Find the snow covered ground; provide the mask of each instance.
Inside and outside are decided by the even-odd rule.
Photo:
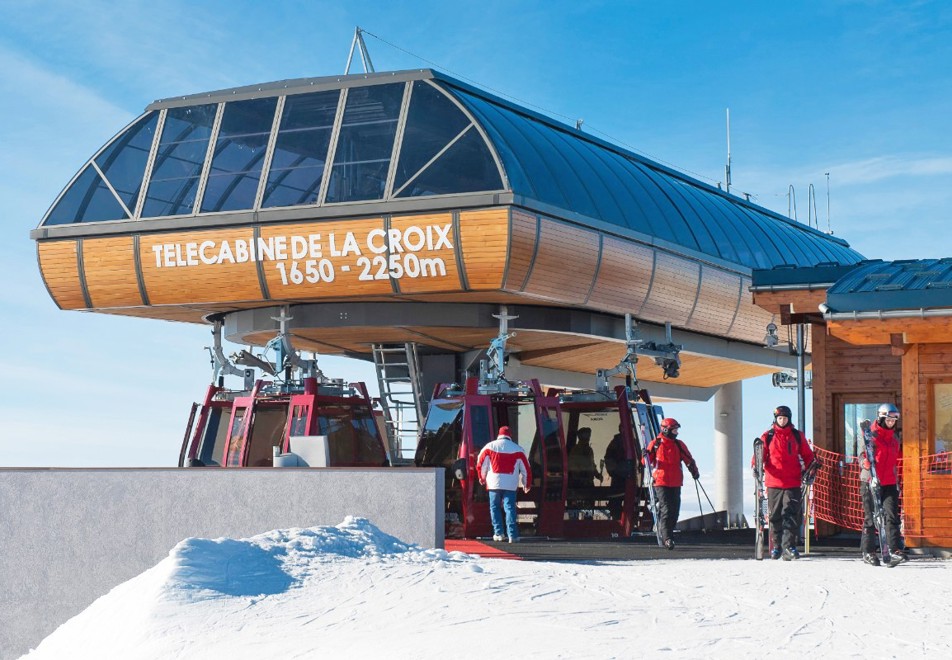
[[[797,562],[737,560],[677,560],[595,563],[534,562],[493,559],[409,546],[385,534],[365,519],[349,518],[336,527],[279,530],[246,539],[188,539],[178,544],[160,564],[117,587],[57,630],[26,657],[35,660],[50,658],[228,658],[444,658],[782,658],[787,657],[952,658],[952,562],[922,559],[892,569],[868,567],[858,560],[805,558]]]

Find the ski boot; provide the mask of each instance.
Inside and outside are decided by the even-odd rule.
[[[904,549],[900,549],[892,553],[893,558],[894,562],[899,563],[907,562],[909,560],[909,556],[908,551]]]
[[[801,557],[796,547],[791,547],[784,550],[782,554],[782,557],[784,561],[798,560]]]
[[[779,547],[774,547],[770,552],[770,558],[773,560],[777,560],[781,558],[782,552]]]
[[[665,548],[669,550],[673,550],[675,547],[675,545],[672,539],[669,538],[664,540],[663,544]]]
[[[878,556],[872,553],[863,553],[863,561],[868,564],[874,566],[880,566],[881,564],[880,560]]]

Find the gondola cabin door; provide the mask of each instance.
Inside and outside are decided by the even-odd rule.
[[[563,536],[564,527],[566,480],[566,460],[565,445],[560,406],[557,398],[538,396],[535,400],[538,430],[530,456],[533,473],[533,486],[529,494],[520,492],[519,498],[535,503],[538,513],[536,526],[537,534],[545,536]]]
[[[595,400],[567,400],[562,402],[562,414],[567,450],[567,490],[565,502],[565,537],[626,537],[631,534],[636,514],[637,495],[636,468],[639,451],[633,425],[632,414],[624,388],[613,399]]]
[[[193,417],[186,433],[186,445],[180,454],[179,467],[220,467],[223,463],[225,447],[227,442],[232,409],[232,401],[227,399],[222,400],[214,398],[223,388],[214,385],[210,385],[203,403]]]
[[[464,441],[460,450],[460,458],[465,458],[465,463],[468,468],[467,478],[460,484],[462,488],[463,536],[469,538],[480,536],[491,536],[493,532],[490,519],[488,493],[486,487],[480,484],[477,469],[477,460],[480,452],[486,444],[495,439],[497,426],[493,426],[492,401],[490,396],[478,395],[468,395],[464,398],[466,402],[463,411],[463,433]]]

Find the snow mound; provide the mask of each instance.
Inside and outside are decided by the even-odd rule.
[[[183,540],[171,550],[168,560],[172,566],[167,582],[168,596],[190,599],[210,597],[216,594],[227,596],[277,595],[299,585],[314,573],[318,565],[356,559],[364,563],[376,561],[398,561],[414,563],[441,561],[467,561],[473,558],[468,554],[434,549],[424,549],[385,533],[365,518],[347,516],[340,525],[276,530],[245,539],[220,538],[216,539],[191,538]]]

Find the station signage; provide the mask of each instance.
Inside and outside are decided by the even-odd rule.
[[[378,226],[364,231],[355,230],[276,234],[256,237],[249,232],[245,237],[159,242],[151,245],[151,264],[156,270],[210,267],[260,262],[267,267],[273,268],[282,285],[315,284],[321,282],[333,283],[340,273],[355,273],[358,281],[389,279],[442,277],[447,275],[447,265],[440,252],[454,250],[452,222],[386,228]]]

